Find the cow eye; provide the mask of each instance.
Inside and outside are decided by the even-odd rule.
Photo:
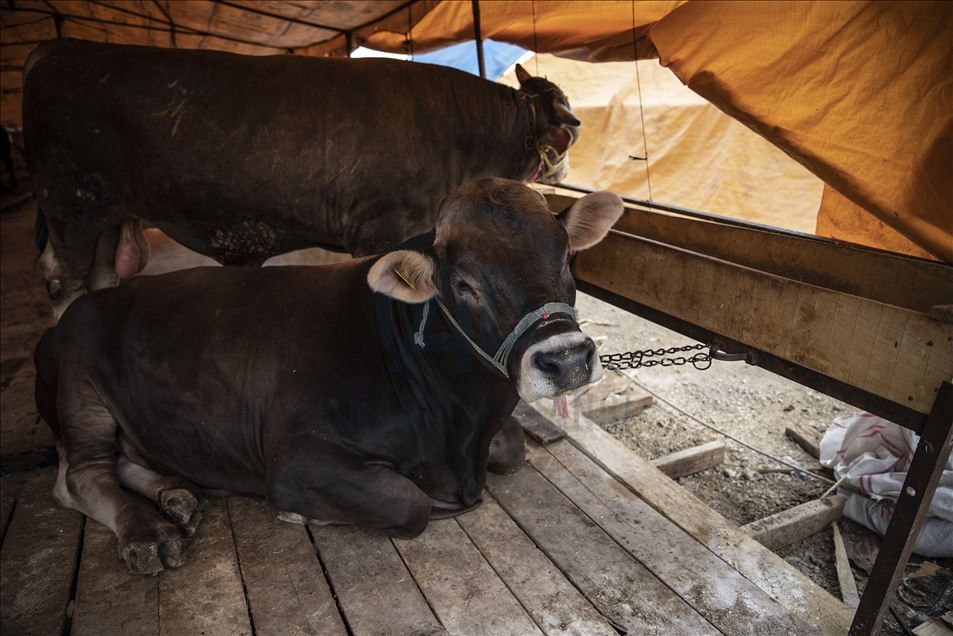
[[[461,279],[456,279],[454,282],[454,289],[456,293],[461,294],[473,294],[476,292],[471,285],[465,281]]]

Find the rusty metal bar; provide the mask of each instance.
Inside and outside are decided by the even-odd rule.
[[[484,54],[482,33],[481,28],[479,0],[472,0],[471,5],[474,33],[474,38],[476,46],[479,71],[480,77],[485,79],[487,78]]]
[[[953,447],[953,384],[944,381],[928,417],[885,536],[849,632],[850,636],[859,636],[877,633],[888,610],[926,516],[942,472]]]

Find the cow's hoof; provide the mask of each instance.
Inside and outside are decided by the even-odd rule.
[[[184,554],[185,542],[181,536],[172,536],[167,538],[154,541],[134,541],[120,547],[120,556],[125,562],[130,572],[136,574],[155,574],[166,568],[176,568],[182,566],[185,562]]]
[[[164,566],[172,568],[177,568],[185,564],[185,560],[184,555],[185,541],[177,537],[173,537],[160,544],[160,553]]]
[[[201,499],[185,488],[172,488],[162,492],[160,496],[160,506],[166,516],[182,528],[190,536],[194,533],[201,518],[201,510],[204,506]]]
[[[130,572],[134,574],[156,574],[164,569],[162,561],[159,552],[159,544],[152,542],[133,542],[120,548],[120,555],[125,562]]]

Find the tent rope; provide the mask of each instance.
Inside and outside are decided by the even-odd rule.
[[[632,36],[633,56],[636,72],[637,87],[639,100],[639,107],[642,132],[643,148],[643,153],[642,158],[644,162],[648,191],[648,200],[653,201],[649,162],[651,162],[647,148],[647,144],[643,104],[638,61],[636,27],[635,0],[632,0],[631,4],[632,24]]]

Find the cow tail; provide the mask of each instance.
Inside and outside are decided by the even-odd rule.
[[[58,419],[57,402],[59,367],[58,336],[57,329],[54,327],[47,330],[43,335],[36,349],[34,356],[34,363],[36,371],[35,390],[35,401],[38,413],[50,428],[57,441],[61,441],[61,429]]]
[[[41,206],[37,205],[37,214],[35,224],[35,240],[38,251],[43,252],[49,239],[47,223]]]

